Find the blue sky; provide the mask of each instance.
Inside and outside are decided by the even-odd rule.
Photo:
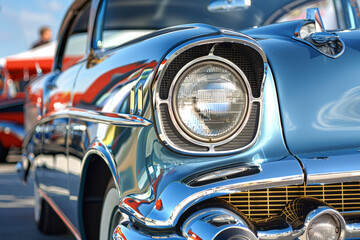
[[[39,28],[44,25],[49,26],[53,32],[53,39],[56,39],[58,30],[65,14],[68,8],[74,0],[0,0],[0,58],[3,57],[25,51],[29,49],[33,43],[37,41],[39,37]]]

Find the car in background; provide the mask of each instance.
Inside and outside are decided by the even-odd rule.
[[[70,8],[60,29],[57,49],[52,72],[28,83],[25,107],[26,135],[23,145],[23,161],[16,165],[24,182],[30,171],[34,171],[35,220],[40,231],[47,234],[64,232],[64,223],[77,239],[155,239],[222,239],[306,239],[310,240],[360,238],[360,163],[360,81],[360,30],[359,0],[296,1],[290,0],[238,0],[184,1],[76,0]],[[323,24],[321,11],[327,20]]]
[[[20,152],[21,147],[25,132],[24,131],[24,114],[23,109],[25,98],[24,90],[27,83],[38,76],[51,71],[53,61],[53,57],[56,43],[51,43],[41,47],[4,58],[0,59],[0,76],[1,80],[0,85],[0,162],[5,162],[10,148],[11,149]]]

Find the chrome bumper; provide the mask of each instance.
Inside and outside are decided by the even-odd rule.
[[[277,186],[300,185],[305,181],[309,184],[327,184],[331,183],[356,181],[360,181],[360,165],[358,161],[358,153],[353,155],[331,156],[331,157],[315,159],[301,159],[303,168],[298,167],[299,162],[291,160],[289,161],[265,162],[261,164],[261,171],[248,175],[216,182],[202,186],[192,187],[182,183],[172,183],[164,190],[160,196],[163,206],[168,206],[163,211],[152,211],[146,216],[141,216],[137,213],[132,214],[129,210],[123,212],[135,221],[145,226],[152,231],[159,232],[165,229],[173,229],[181,216],[188,209],[192,206],[207,199],[214,198],[228,193],[245,191],[255,189],[262,189]],[[238,225],[243,218],[241,214],[237,217],[232,215],[228,218],[234,218],[235,220],[229,222],[229,228],[238,228],[243,229],[246,227],[252,230],[255,237],[247,238],[253,240],[286,239],[307,239],[308,230],[312,219],[320,214],[327,213],[334,217],[335,221],[339,224],[339,235],[337,239],[360,239],[360,208],[358,212],[340,212],[321,202],[318,209],[310,209],[300,218],[301,224],[294,224],[291,220],[291,215],[284,213],[273,219],[264,219],[263,223],[255,222],[251,222],[245,226],[242,224]],[[216,239],[206,237],[202,238],[201,235],[212,231],[210,226],[196,222],[196,214],[205,214],[207,213],[195,212],[184,223],[181,228],[182,233],[158,236],[160,238],[181,239]],[[130,224],[126,225],[120,224],[114,234],[114,240],[127,239],[153,239],[151,234],[132,228]],[[192,226],[189,234],[188,228],[183,226]],[[191,238],[190,233],[195,234],[195,238]],[[198,231],[194,230],[197,226],[201,226]],[[120,205],[125,211],[127,206]],[[279,171],[279,169],[286,169],[286,171]],[[216,209],[221,212],[221,209]]]
[[[158,235],[156,238],[173,240],[196,239],[200,240],[215,239],[219,235],[212,235],[216,237],[209,237],[216,229],[221,232],[224,230],[237,229],[233,234],[244,233],[248,240],[278,240],[307,239],[306,235],[308,232],[309,221],[320,214],[336,211],[330,208],[325,207],[321,207],[305,218],[304,226],[299,229],[294,229],[286,220],[282,219],[283,223],[282,227],[279,227],[279,221],[277,224],[269,223],[265,231],[256,228],[260,226],[254,228],[242,220],[242,216],[234,216],[232,212],[227,216],[232,216],[227,218],[228,224],[220,225],[216,227],[210,226],[209,221],[205,222],[198,219],[208,219],[222,214],[228,214],[227,210],[221,209],[210,209],[207,211],[200,211],[192,215],[184,224],[182,228],[183,232],[182,236],[175,233],[171,234]],[[360,239],[360,212],[344,212],[342,213],[334,213],[339,215],[345,222],[339,239]],[[130,223],[118,225],[113,234],[113,240],[132,240],[130,239],[147,240],[154,239],[153,233],[147,233],[139,230]]]
[[[305,226],[298,230],[294,230],[289,224],[288,228],[283,228],[281,229],[274,226],[266,231],[257,231],[258,237],[259,240],[270,240],[277,239],[281,240],[302,239],[307,239],[304,235],[308,229],[307,230]],[[344,220],[344,224],[343,235],[340,239],[360,239],[360,211],[358,212],[345,212],[339,213]],[[332,209],[331,209],[331,211],[337,211]],[[319,211],[324,210],[323,208]]]

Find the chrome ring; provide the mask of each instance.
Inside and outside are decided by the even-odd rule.
[[[245,126],[250,116],[253,99],[250,85],[245,75],[241,69],[236,65],[232,62],[224,58],[217,56],[212,55],[209,55],[192,60],[188,63],[183,67],[182,67],[173,80],[171,84],[168,99],[164,102],[166,102],[169,109],[169,114],[172,121],[177,131],[188,141],[194,144],[207,147],[210,149],[227,143],[233,140],[237,136],[239,135]],[[182,123],[174,106],[175,102],[174,97],[176,93],[176,87],[182,74],[196,64],[204,61],[215,62],[224,65],[230,70],[230,69],[240,77],[242,81],[241,81],[245,91],[246,99],[244,113],[239,122],[233,131],[222,137],[218,140],[214,141],[207,141],[203,138],[199,137],[187,130],[186,126]]]
[[[185,149],[172,141],[165,130],[163,120],[159,112],[162,104],[167,110],[171,104],[169,97],[165,99],[160,98],[160,87],[165,73],[172,62],[176,58],[185,51],[197,46],[209,44],[218,44],[226,42],[236,44],[240,44],[251,48],[259,54],[264,64],[264,73],[260,88],[261,93],[259,97],[255,97],[249,94],[249,101],[250,109],[251,111],[255,103],[259,103],[259,118],[258,122],[261,123],[263,111],[262,104],[263,94],[266,77],[271,75],[268,69],[267,59],[259,44],[253,39],[243,34],[236,33],[237,36],[233,35],[231,37],[227,36],[213,36],[192,40],[179,46],[171,51],[164,59],[160,66],[153,83],[152,87],[154,112],[156,121],[156,127],[159,139],[168,147],[177,152],[185,154],[201,155],[205,156],[210,155],[216,155],[233,153],[242,151],[251,147],[257,140],[259,136],[260,124],[257,126],[255,135],[251,142],[244,146],[239,147],[232,150],[216,150],[215,148],[226,144],[234,140],[237,137],[233,137],[227,142],[222,142],[221,144],[197,142],[195,145],[208,148],[206,151]],[[189,136],[184,137],[180,135],[187,143],[192,143]],[[244,119],[247,122],[251,114],[250,114]],[[213,55],[212,49],[208,54],[209,56]],[[171,113],[169,109],[169,116]],[[175,126],[174,129],[176,131]]]
[[[251,95],[249,86],[244,82],[247,82],[241,74],[245,75],[241,72],[236,71],[233,67],[224,62],[220,57],[211,56],[206,56],[194,60],[185,65],[177,74],[172,82],[168,99],[172,103],[168,105],[170,110],[173,114],[175,119],[172,119],[174,123],[176,121],[180,127],[180,129],[176,127],[180,134],[185,137],[184,133],[196,140],[203,142],[211,143],[220,142],[227,138],[231,136],[244,124],[244,120],[246,116],[249,111],[249,95]],[[181,121],[180,115],[176,106],[176,98],[179,88],[180,81],[179,80],[183,75],[189,71],[198,64],[202,64],[203,63],[212,63],[217,64],[225,68],[237,76],[240,81],[243,90],[245,95],[245,105],[244,110],[241,117],[238,122],[235,126],[234,129],[225,135],[220,137],[210,138],[201,137],[197,135],[190,131],[186,125]],[[181,129],[183,131],[179,131]]]

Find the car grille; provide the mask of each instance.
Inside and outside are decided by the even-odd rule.
[[[220,197],[235,206],[246,215],[253,220],[262,219],[277,215],[280,215],[283,208],[286,204],[299,197],[313,197],[325,202],[339,211],[347,211],[360,210],[360,182],[350,182],[348,183],[343,183],[323,185],[314,185],[308,186],[304,185],[298,186],[290,186],[266,189],[242,192],[228,195]]]

